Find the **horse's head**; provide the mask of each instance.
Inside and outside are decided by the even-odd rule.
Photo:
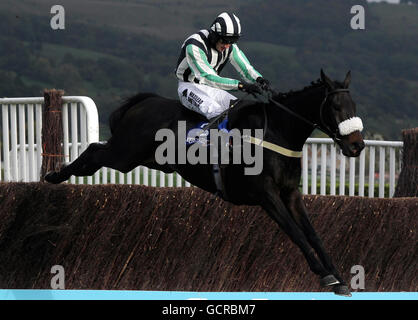
[[[347,74],[345,79],[342,83],[334,81],[328,78],[321,69],[321,79],[326,87],[326,95],[320,107],[320,127],[325,130],[341,148],[342,152],[345,156],[354,157],[358,157],[365,146],[361,132],[363,128],[362,120],[356,116],[356,106],[350,95],[348,88],[351,80],[351,75],[350,70]]]

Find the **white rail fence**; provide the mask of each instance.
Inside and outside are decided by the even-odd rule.
[[[403,142],[397,141],[383,141],[365,140],[366,147],[358,158],[349,158],[345,157],[331,139],[319,138],[309,138],[303,149],[302,168],[302,192],[306,194],[355,195],[373,197],[392,197],[401,168]],[[40,170],[42,162],[41,140],[42,122],[42,109],[43,98],[0,98],[0,105],[2,109],[0,122],[2,126],[0,144],[0,181],[20,181],[27,182],[40,180]],[[65,161],[70,162],[74,160],[87,148],[88,144],[99,140],[98,117],[97,110],[93,100],[87,97],[69,97],[63,96],[63,113],[64,149]],[[168,174],[141,166],[126,174],[111,169],[103,168],[92,177],[72,177],[68,182],[80,184],[104,184],[108,183],[133,184],[139,184],[164,187],[189,187],[190,183],[184,180],[176,173]]]
[[[30,98],[0,98],[1,117],[0,144],[0,181],[13,181],[32,182],[39,181],[42,162],[42,150],[41,146],[42,120],[42,105],[44,101],[44,97],[32,97]],[[63,127],[63,145],[65,162],[74,161],[87,147],[90,143],[99,141],[99,127],[97,107],[91,98],[78,96],[64,96],[62,113]],[[103,168],[92,177],[71,177],[69,182],[79,184],[119,183],[136,184],[143,184],[153,186],[184,186],[189,187],[190,183],[186,181],[176,174],[167,174],[140,166],[125,175],[113,169]],[[21,148],[22,144],[26,147]]]
[[[20,181],[27,182],[40,180],[40,171],[42,163],[41,132],[42,134],[42,105],[44,102],[44,97],[33,97],[31,98],[0,98],[1,114],[1,124],[2,126],[0,144],[1,142],[0,163],[0,181]],[[97,109],[93,100],[89,97],[71,96],[64,96],[62,113],[63,123],[63,137],[65,161],[71,161],[77,157],[79,152],[79,148],[84,149],[92,142],[99,140],[99,126]],[[73,184],[76,179],[72,179]],[[93,180],[90,176],[89,181]]]
[[[386,197],[392,197],[394,193],[397,179],[401,170],[403,141],[387,141],[365,140],[365,148],[358,158],[350,158],[343,156],[341,152],[331,139],[327,138],[309,138],[303,149],[302,168],[302,192],[305,194],[337,195],[364,196],[373,197],[377,196],[381,198]]]

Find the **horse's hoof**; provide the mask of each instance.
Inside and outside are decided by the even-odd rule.
[[[58,173],[53,171],[49,171],[44,177],[44,180],[47,182],[55,184],[61,183],[60,182],[58,178]]]
[[[344,296],[349,297],[351,297],[352,296],[349,289],[347,285],[335,285],[333,288],[335,294]]]
[[[323,287],[335,285],[340,283],[336,278],[334,275],[331,274],[326,276],[321,279],[320,280],[320,285]]]

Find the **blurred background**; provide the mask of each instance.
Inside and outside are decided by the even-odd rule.
[[[349,69],[352,74],[351,93],[365,126],[365,139],[401,140],[401,129],[418,126],[418,0],[412,1],[369,2],[361,0],[230,0],[226,1],[166,0],[90,0],[59,1],[65,9],[65,30],[51,30],[51,8],[56,2],[47,0],[1,0],[0,5],[0,97],[18,97],[41,96],[44,88],[65,89],[65,95],[86,95],[94,100],[99,110],[101,139],[109,138],[108,115],[126,98],[138,92],[154,92],[167,97],[177,98],[177,82],[174,71],[183,40],[198,30],[208,28],[219,13],[226,11],[234,12],[241,20],[243,36],[238,44],[255,68],[269,80],[278,91],[300,90],[319,78],[321,67],[331,79],[342,81]],[[365,30],[354,30],[350,27],[351,7],[359,4],[365,8]],[[222,75],[239,78],[231,66],[223,71]]]

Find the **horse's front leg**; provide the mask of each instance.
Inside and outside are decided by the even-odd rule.
[[[307,239],[309,243],[314,249],[325,268],[329,271],[330,275],[322,280],[323,286],[332,285],[335,293],[349,296],[350,292],[348,287],[338,272],[333,263],[331,258],[326,251],[319,236],[318,236],[311,223],[308,217],[308,214],[301,193],[296,188],[290,192],[283,194],[283,192],[281,197],[286,207],[292,215],[295,221],[300,227]],[[333,281],[337,278],[338,282]]]
[[[295,221],[280,197],[280,189],[269,179],[265,182],[264,195],[261,205],[266,212],[276,221],[279,226],[300,249],[302,252],[312,272],[318,275],[322,279],[326,279],[330,275],[328,270],[316,256],[314,250],[311,246],[301,227]]]

